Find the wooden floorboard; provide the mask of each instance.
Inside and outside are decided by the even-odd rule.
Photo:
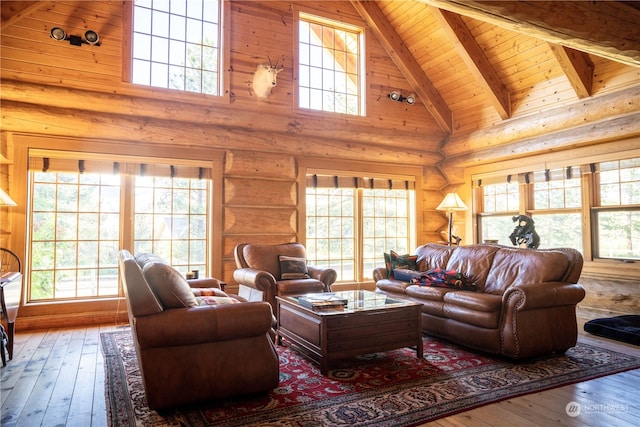
[[[0,370],[0,427],[26,426],[107,427],[104,381],[104,361],[100,345],[100,333],[116,330],[128,326],[112,324],[82,328],[24,332],[17,331],[14,348],[14,359]],[[553,425],[572,427],[577,426],[640,426],[640,405],[637,395],[640,384],[640,369],[583,382],[506,400],[467,411],[423,425],[426,426],[455,427],[521,426],[530,427]],[[600,338],[584,333],[582,327],[584,320],[579,323],[580,341],[625,353],[640,355],[640,347]],[[571,402],[580,403],[581,413],[573,418],[567,415],[566,406]]]

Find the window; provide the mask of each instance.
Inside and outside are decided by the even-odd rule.
[[[334,268],[337,272],[339,281],[361,281],[372,278],[372,270],[381,263],[384,253],[392,250],[404,254],[412,251],[415,246],[415,195],[414,182],[376,178],[338,177],[311,175],[307,177],[306,208],[306,245],[309,262],[313,265]]]
[[[596,206],[592,210],[592,217],[594,232],[594,256],[600,258],[626,259],[635,260],[640,259],[640,157],[618,161],[604,162],[594,165],[597,194]]]
[[[597,259],[621,260],[626,262],[640,260],[640,157],[636,157],[614,160],[609,160],[616,154],[598,157],[596,162],[573,167],[565,167],[518,174],[517,179],[504,183],[508,179],[495,176],[489,176],[490,185],[482,185],[482,180],[474,177],[475,194],[480,206],[477,212],[479,240],[499,240],[500,244],[512,245],[508,238],[514,227],[509,218],[511,214],[525,213],[534,219],[536,231],[540,237],[540,248],[569,247],[582,251],[587,261]],[[521,196],[515,196],[517,187]]]
[[[517,215],[519,208],[520,198],[519,185],[516,179],[515,181],[485,185],[481,187],[482,193],[482,207],[478,223],[481,241],[490,240],[496,240],[501,244],[512,244],[509,240],[509,236],[513,230],[512,216]]]
[[[362,80],[363,72],[363,29],[300,12],[298,39],[298,58],[299,76],[298,97],[299,107],[308,109],[354,115],[364,115],[363,101],[364,97]]]
[[[582,202],[580,168],[569,168],[563,169],[548,170],[534,173],[533,178],[534,182],[529,190],[533,192],[533,204],[532,217],[535,222],[536,231],[541,238],[540,248],[570,247],[583,252],[582,225],[582,216],[581,212]]]
[[[208,272],[209,225],[211,176],[210,169],[188,165],[147,164],[103,161],[93,154],[86,160],[71,159],[67,154],[43,150],[30,158],[30,178],[29,253],[27,302],[33,302],[114,297],[120,295],[118,276],[118,252],[121,247],[133,248],[133,252],[153,252],[163,257],[183,273],[196,269]],[[133,226],[126,220],[134,217]]]
[[[177,1],[155,0],[135,0],[133,8],[132,75],[132,83],[206,94],[217,95],[221,94],[221,51],[220,46],[221,34],[220,7],[223,0],[193,0]]]

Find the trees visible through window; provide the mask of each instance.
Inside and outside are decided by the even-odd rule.
[[[31,160],[30,184],[29,247],[28,283],[27,302],[33,302],[110,297],[118,296],[121,292],[118,279],[118,252],[121,247],[133,248],[132,252],[152,252],[161,256],[183,273],[196,269],[206,273],[208,269],[210,198],[210,169],[148,164],[132,164],[40,157]],[[169,172],[177,169],[184,177],[171,177]],[[34,166],[43,164],[45,171],[36,170]]]
[[[300,13],[299,19],[298,44],[299,53],[298,58],[299,77],[298,96],[299,107],[309,109],[355,115],[364,115],[362,73],[363,32],[361,28],[344,24],[304,13]]]
[[[403,254],[413,251],[415,243],[415,192],[411,183],[374,179],[323,177],[316,176],[307,178],[306,205],[306,241],[308,261],[314,265],[334,268],[338,274],[338,281],[362,281],[371,278],[374,267],[379,266],[383,260],[383,254],[392,250]],[[383,188],[390,184],[392,188]]]
[[[592,210],[595,233],[595,247],[594,256],[602,258],[625,259],[640,259],[640,158],[633,158],[618,161],[604,162],[594,165],[597,190],[597,206]]]
[[[213,95],[220,95],[221,41],[220,9],[222,0],[184,0],[178,1],[156,0],[135,0],[133,8],[132,75],[132,83]]]

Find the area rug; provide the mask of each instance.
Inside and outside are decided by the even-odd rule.
[[[585,331],[596,335],[636,345],[640,346],[640,315],[622,315],[617,317],[593,319],[585,323],[584,328]]]
[[[331,368],[326,376],[320,374],[318,366],[308,361],[287,345],[277,346],[280,362],[280,382],[278,387],[269,393],[251,397],[222,400],[195,407],[183,408],[160,414],[147,407],[130,330],[100,334],[106,373],[105,380],[108,422],[112,426],[182,426],[195,427],[228,426],[413,426],[494,402],[640,367],[640,358],[581,343],[563,355],[550,356],[524,362],[517,362],[475,353],[457,346],[424,336],[424,358],[418,359],[414,350],[408,348],[362,356],[342,362]]]

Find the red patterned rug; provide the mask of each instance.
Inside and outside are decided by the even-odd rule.
[[[367,355],[343,362],[329,370],[328,376],[322,376],[317,366],[303,358],[293,349],[286,346],[276,346],[280,359],[280,386],[266,395],[225,400],[191,408],[183,408],[161,415],[147,407],[131,333],[127,330],[101,334],[106,374],[105,383],[109,426],[181,426],[198,427],[221,426],[371,426],[413,426],[501,400],[640,367],[640,358],[581,343],[562,356],[552,356],[516,363],[496,357],[479,354],[424,336],[424,359],[417,359],[414,350],[404,349]]]

